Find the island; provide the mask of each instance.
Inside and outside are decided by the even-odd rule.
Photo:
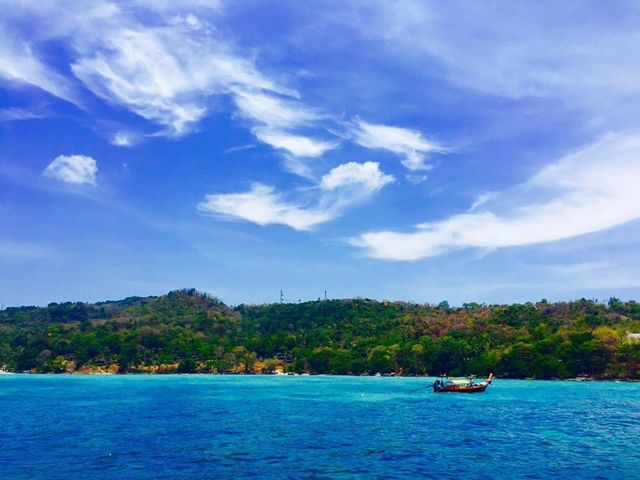
[[[565,379],[618,379],[631,380],[640,378],[640,303],[612,298],[606,303],[584,299],[568,302],[546,302],[503,305],[468,303],[453,308],[446,301],[430,304],[362,299],[334,299],[303,302],[229,306],[212,296],[193,289],[181,289],[161,296],[125,298],[117,301],[52,303],[45,307],[11,307],[0,310],[0,369],[10,372],[49,373],[144,373],[277,374],[400,375],[494,375],[506,378]]]

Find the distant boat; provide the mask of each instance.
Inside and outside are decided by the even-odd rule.
[[[433,387],[434,393],[445,393],[449,392],[454,393],[480,393],[485,391],[492,382],[493,377],[493,373],[491,373],[488,378],[488,379],[482,382],[474,382],[475,376],[472,375],[464,378],[456,379],[449,377],[441,377],[434,382]]]

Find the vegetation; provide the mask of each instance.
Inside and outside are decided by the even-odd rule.
[[[46,372],[247,373],[302,372],[358,375],[379,373],[404,375],[489,373],[512,378],[564,378],[585,375],[601,378],[640,378],[640,342],[629,333],[640,332],[640,304],[612,299],[605,305],[586,299],[565,303],[533,303],[489,306],[471,303],[455,309],[445,302],[435,305],[376,301],[364,299],[316,301],[296,304],[240,305],[233,308],[208,295],[190,289],[175,291],[160,297],[133,297],[118,301],[95,303],[53,303],[45,307],[6,308],[0,312],[0,366],[15,371]]]

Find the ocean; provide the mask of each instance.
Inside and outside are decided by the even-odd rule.
[[[531,479],[640,478],[640,383],[496,380],[484,394],[432,394],[429,389],[414,390],[433,381],[425,378],[306,376],[238,376],[196,375],[162,376],[0,375],[0,479],[193,479],[288,478],[299,479],[442,478]]]

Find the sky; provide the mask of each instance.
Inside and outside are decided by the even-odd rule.
[[[640,297],[640,29],[640,6],[634,1],[399,2],[142,0],[127,1],[0,0],[0,263],[0,305],[43,305],[55,301],[92,301],[161,294],[177,288],[196,287],[230,304],[278,302],[282,291],[286,302],[357,297],[460,305],[465,302],[498,303]]]

